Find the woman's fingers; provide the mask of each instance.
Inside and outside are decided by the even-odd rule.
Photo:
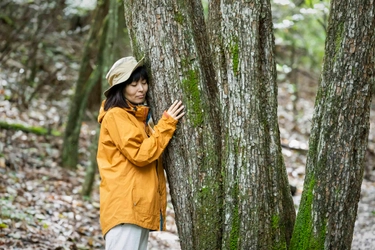
[[[184,116],[185,114],[185,112],[183,112],[179,114],[176,118],[176,120],[178,120]]]
[[[182,106],[179,107],[175,112],[176,119],[179,120],[185,113],[186,112],[182,112],[184,108],[183,104]]]
[[[177,101],[177,100],[173,102],[173,103],[170,107],[167,112],[171,117],[177,120],[178,120],[183,116],[185,115],[185,112],[182,112],[184,108],[184,106],[181,101]]]
[[[179,106],[183,103],[180,101],[176,101],[178,100],[174,101],[173,103],[168,110],[168,111],[173,112],[175,112],[176,108],[178,108],[178,106]]]

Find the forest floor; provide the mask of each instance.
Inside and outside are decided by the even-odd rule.
[[[80,165],[77,171],[71,171],[60,168],[58,163],[62,144],[62,137],[50,136],[40,136],[30,133],[1,129],[0,134],[0,249],[104,249],[104,242],[101,234],[99,222],[99,199],[98,192],[99,178],[97,174],[91,199],[84,199],[80,194],[85,172],[85,168],[89,163],[89,147],[92,141],[95,131],[93,123],[87,122],[82,125],[80,144]],[[284,157],[290,184],[297,187],[297,192],[293,198],[297,211],[302,191],[308,145],[308,140],[311,123],[316,87],[316,81],[305,79],[301,76],[297,99],[290,85],[285,83],[279,85],[279,121]],[[365,250],[375,249],[375,170],[374,166],[375,158],[375,106],[373,101],[371,116],[371,127],[368,150],[366,157],[366,170],[358,210],[358,214],[353,237],[352,249]],[[37,100],[26,110],[19,110],[14,103],[2,99],[0,90],[0,120],[11,123],[21,123],[37,126],[50,126],[57,128],[67,113],[67,99],[47,106],[43,100]],[[154,232],[150,233],[149,249],[180,249],[172,204],[169,196],[168,201],[167,232]]]

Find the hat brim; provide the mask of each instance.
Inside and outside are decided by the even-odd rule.
[[[125,75],[117,81],[119,82],[115,84],[110,87],[106,90],[105,89],[104,93],[103,93],[105,97],[108,97],[108,94],[109,92],[113,87],[123,83],[123,82],[127,81],[133,72],[138,68],[144,65],[144,57],[142,57],[129,73]]]

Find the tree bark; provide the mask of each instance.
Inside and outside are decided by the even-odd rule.
[[[364,169],[364,156],[367,145],[369,129],[369,117],[371,98],[371,79],[374,70],[375,22],[375,2],[371,0],[332,0],[329,20],[328,33],[325,48],[325,56],[321,78],[316,100],[307,161],[305,183],[292,240],[292,249],[349,249],[351,245],[354,225],[356,217]]]
[[[134,54],[139,58],[144,55],[151,74],[149,100],[157,120],[174,99],[183,100],[187,113],[178,126],[177,132],[164,154],[166,166],[182,249],[279,249],[288,247],[294,221],[294,210],[281,151],[277,118],[277,95],[271,15],[269,1],[249,1],[245,3],[229,1],[213,1],[211,18],[207,29],[200,0],[180,1],[176,0],[160,1],[130,1],[125,1],[125,16],[130,34]]]
[[[213,72],[209,72],[205,67],[211,67],[208,60],[203,62],[209,51],[198,50],[195,45],[194,34],[190,18],[196,17],[196,21],[202,23],[203,13],[200,3],[196,7],[191,6],[191,1],[166,1],[162,3],[155,1],[125,1],[125,15],[132,43],[133,51],[138,58],[145,54],[147,58],[147,65],[151,71],[152,80],[149,92],[149,101],[154,109],[155,118],[159,119],[163,111],[176,99],[182,100],[186,106],[187,115],[179,124],[175,137],[165,154],[165,163],[171,190],[172,200],[175,207],[177,225],[180,237],[182,249],[220,249],[221,241],[221,221],[222,197],[216,195],[221,192],[220,139],[219,132],[220,119],[212,120],[218,107],[216,92],[210,93],[209,87],[216,88],[215,83],[211,78]],[[189,5],[190,12],[196,8],[200,10],[190,17],[187,9]],[[209,94],[215,98],[210,99]]]
[[[214,50],[223,52],[216,61],[224,60],[220,65],[224,65],[224,70],[218,67],[217,76],[228,80],[222,87],[223,120],[228,122],[223,127],[222,135],[227,135],[224,147],[226,151],[222,165],[225,165],[224,188],[225,197],[224,208],[224,226],[223,249],[285,249],[289,244],[292,232],[295,214],[288,183],[285,166],[281,152],[279,129],[277,121],[277,92],[274,47],[270,1],[252,1],[248,2],[234,1],[221,1],[220,5],[220,13],[214,16],[219,16],[220,29],[214,32],[221,35],[221,44]]]

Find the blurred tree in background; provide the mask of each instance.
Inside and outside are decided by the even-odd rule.
[[[319,75],[324,52],[324,43],[326,36],[326,30],[329,7],[329,0],[316,0],[300,2],[298,6],[295,2],[288,0],[273,0],[272,8],[273,12],[273,19],[275,32],[277,56],[277,61],[279,69],[283,69],[285,74],[295,70],[306,70]]]
[[[50,130],[57,129],[61,135],[64,125],[67,131],[65,135],[75,142],[72,149],[76,152],[72,155],[68,145],[63,148],[69,159],[74,159],[72,165],[76,166],[78,159],[74,155],[78,155],[78,145],[80,126],[75,126],[76,123],[82,124],[82,120],[96,120],[96,114],[100,105],[102,90],[101,85],[102,79],[98,80],[88,93],[77,98],[78,102],[72,102],[68,106],[65,101],[71,99],[76,91],[83,91],[82,88],[93,70],[97,65],[101,29],[103,25],[98,21],[97,27],[92,17],[99,19],[100,13],[104,11],[104,17],[108,11],[108,6],[94,11],[97,1],[93,0],[85,1],[59,0],[46,2],[37,0],[20,1],[6,0],[0,3],[1,10],[0,19],[0,77],[1,81],[0,88],[3,98],[22,111],[31,113],[36,109],[49,110],[47,109],[60,110],[59,114],[39,125]],[[108,43],[105,47],[112,47],[117,57],[129,54],[129,40],[126,34],[125,22],[121,20],[116,25],[116,32],[123,35],[116,38],[114,42]],[[78,107],[83,106],[88,108],[81,111],[82,116],[78,115],[77,110],[71,114],[71,119],[67,119],[69,114],[68,107]],[[123,17],[123,6],[119,4],[118,12],[111,16]],[[109,1],[98,1],[99,7]],[[65,144],[72,144],[65,138]],[[86,98],[86,102],[79,102]],[[28,131],[39,131],[28,129]],[[87,48],[85,53],[85,43]]]
[[[7,73],[2,82],[5,98],[17,104],[20,109],[28,108],[34,98],[43,98],[47,101],[58,100],[71,94],[71,89],[76,77],[81,53],[81,49],[88,26],[91,10],[89,6],[85,9],[75,8],[62,0],[48,1],[37,0],[33,1],[19,1],[5,0],[0,3],[1,12],[0,17],[0,62],[2,71]]]
[[[100,86],[103,60],[102,60],[108,28],[108,19],[107,17],[109,5],[109,1],[99,1],[95,9],[93,19],[90,28],[89,35],[85,44],[83,47],[83,53],[81,59],[80,68],[77,81],[75,85],[75,91],[70,103],[69,113],[64,134],[64,140],[61,161],[61,165],[65,168],[76,169],[78,160],[79,137],[84,114],[87,104],[87,100],[90,93],[95,85]],[[95,62],[94,66],[91,62]]]
[[[274,0],[272,5],[276,51],[276,55],[278,74],[278,80],[282,82],[287,82],[289,87],[289,91],[292,95],[294,119],[298,119],[299,115],[297,105],[299,98],[299,93],[298,89],[307,86],[309,81],[318,82],[322,62],[324,54],[324,46],[329,8],[329,0],[323,0],[295,1],[287,0]]]

